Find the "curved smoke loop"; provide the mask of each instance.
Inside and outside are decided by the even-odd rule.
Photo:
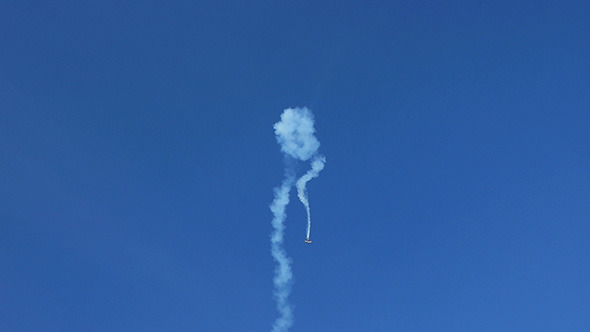
[[[325,157],[317,153],[320,144],[315,135],[313,115],[308,108],[289,108],[284,110],[281,116],[281,120],[274,125],[276,137],[282,151],[286,156],[303,161],[313,158],[311,169],[296,182],[299,199],[306,208],[308,220],[307,227],[307,239],[310,235],[311,222],[309,202],[306,191],[306,183],[317,176],[324,167]],[[274,189],[274,199],[270,206],[273,216],[272,224],[273,230],[271,237],[271,254],[277,264],[273,280],[274,286],[274,295],[277,305],[279,316],[273,324],[272,332],[285,332],[293,325],[293,310],[288,300],[293,280],[291,266],[291,261],[283,247],[283,239],[285,230],[286,208],[289,202],[289,192],[295,180],[293,169],[287,165],[285,172],[285,177],[280,187]]]

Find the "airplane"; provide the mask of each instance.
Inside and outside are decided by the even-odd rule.
[[[306,243],[311,244],[312,243],[311,239],[310,241],[308,237],[305,241]]]

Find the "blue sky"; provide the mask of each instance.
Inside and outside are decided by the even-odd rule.
[[[590,42],[590,6],[586,1],[401,2],[233,1],[203,2],[185,1],[5,1],[0,6],[0,322],[1,331],[268,331],[277,314],[272,296],[273,259],[270,255],[271,214],[268,207],[283,176],[283,158],[272,129],[285,107],[308,106],[314,113],[321,153],[327,157],[326,169],[307,185],[313,218],[312,245],[305,245],[306,213],[293,191],[287,211],[285,247],[293,261],[295,282],[290,300],[296,310],[293,331],[582,331],[590,330],[590,221]],[[300,175],[310,166],[302,161],[298,169]]]

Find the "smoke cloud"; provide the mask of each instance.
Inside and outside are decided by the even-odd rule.
[[[294,173],[289,158],[306,161],[313,157],[312,168],[297,181],[298,197],[305,206],[308,218],[307,237],[309,239],[311,223],[309,203],[306,191],[307,182],[318,176],[320,171],[324,168],[325,158],[317,154],[320,144],[315,135],[313,115],[308,108],[289,108],[284,110],[281,116],[281,120],[274,125],[275,132],[277,140],[281,147],[281,151],[286,155],[286,162],[285,177],[280,187],[274,188],[274,199],[270,206],[273,216],[272,222],[273,230],[271,234],[271,255],[277,264],[273,280],[274,288],[273,293],[279,315],[272,327],[272,332],[286,332],[293,324],[293,309],[288,300],[293,282],[293,276],[291,268],[291,260],[288,256],[283,246],[285,229],[286,209],[289,202],[289,192],[295,180]]]
[[[281,150],[288,155],[299,160],[303,161],[307,160],[316,153],[320,145],[320,143],[314,135],[315,130],[313,116],[310,110],[306,108],[289,108],[284,110],[281,116],[281,121],[275,124],[274,127],[278,142],[281,146]]]

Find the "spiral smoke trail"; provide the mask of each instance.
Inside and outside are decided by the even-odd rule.
[[[325,157],[321,156],[316,156],[312,163],[312,168],[297,181],[296,185],[298,193],[298,197],[302,203],[305,207],[307,212],[307,228],[306,237],[309,241],[311,229],[311,216],[309,202],[307,195],[306,186],[307,182],[314,178],[319,176],[319,172],[324,168],[325,162]]]
[[[289,202],[289,193],[295,179],[291,159],[306,161],[313,157],[312,168],[297,181],[298,196],[306,208],[308,217],[308,225],[307,236],[309,236],[311,222],[309,204],[306,192],[306,183],[313,178],[317,177],[319,173],[323,168],[325,163],[325,158],[317,153],[320,143],[314,135],[314,127],[313,116],[310,110],[306,108],[289,108],[284,110],[281,116],[281,120],[274,125],[277,140],[281,147],[281,151],[286,155],[286,164],[285,177],[280,187],[274,189],[274,199],[270,206],[273,216],[272,222],[273,230],[271,234],[271,255],[277,264],[273,280],[274,288],[273,292],[279,316],[272,325],[272,332],[286,332],[293,324],[293,310],[288,300],[293,280],[293,276],[291,268],[291,260],[288,256],[283,246],[285,229],[286,209]]]

